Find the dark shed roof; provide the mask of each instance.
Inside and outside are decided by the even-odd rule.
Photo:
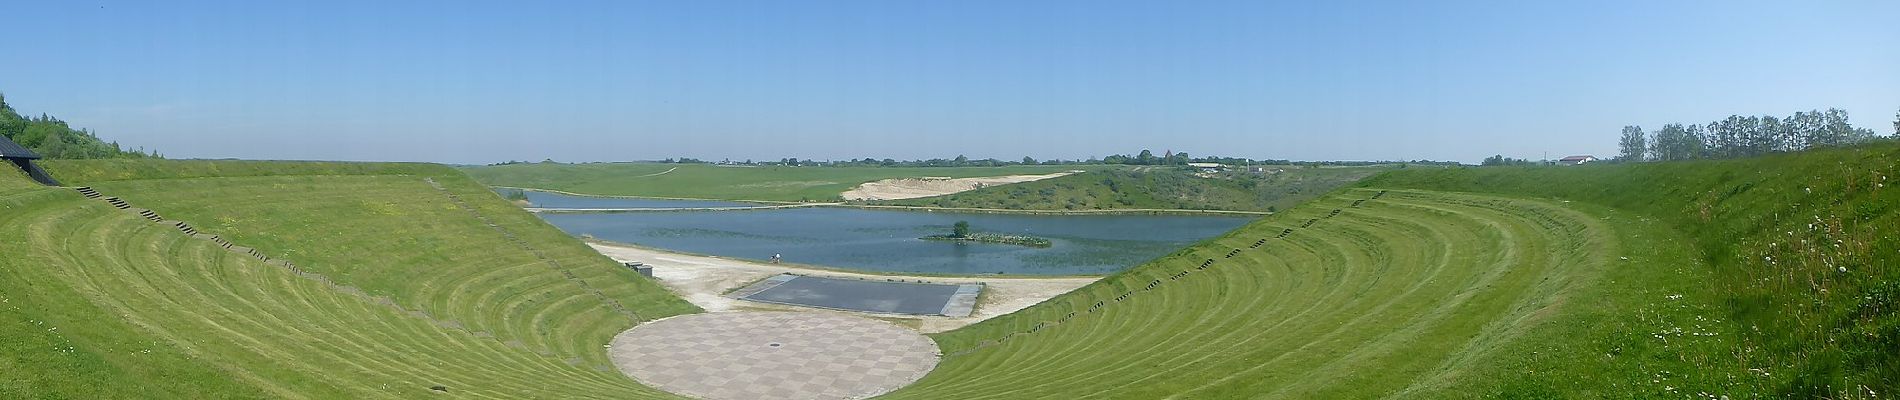
[[[3,136],[0,136],[0,158],[37,159],[41,158],[39,155],[24,147],[23,147]]]

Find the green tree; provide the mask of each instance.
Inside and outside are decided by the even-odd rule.
[[[1735,115],[1704,125],[1669,124],[1649,136],[1647,142],[1647,159],[1666,161],[1702,158],[1722,158],[1747,157],[1783,151],[1798,151],[1816,147],[1852,145],[1876,139],[1880,136],[1871,129],[1851,126],[1846,110],[1831,108],[1824,111],[1813,110],[1795,113],[1786,119],[1767,115],[1743,117]],[[1626,127],[1619,142],[1626,160],[1641,137],[1632,135],[1632,127]],[[1900,135],[1900,113],[1896,113],[1895,125],[1896,135]]]
[[[965,238],[969,236],[969,230],[970,226],[967,221],[958,221],[953,224],[952,237],[959,238]]]
[[[1900,111],[1896,111],[1895,118],[1893,122],[1894,132],[1894,137],[1900,138]]]
[[[1024,165],[1032,165],[1037,164],[1037,161],[1031,157],[1025,155],[1021,162]]]
[[[1661,161],[1668,161],[1685,160],[1700,157],[1704,148],[1703,144],[1702,129],[1697,125],[1666,124],[1662,129],[1656,132],[1650,141],[1652,158]]]
[[[1771,116],[1762,116],[1760,139],[1761,143],[1769,152],[1778,151],[1789,151],[1797,149],[1794,132],[1789,124],[1792,120]]]
[[[1529,160],[1520,159],[1505,157],[1501,155],[1496,155],[1485,158],[1481,163],[1482,166],[1493,166],[1516,165],[1530,165],[1535,164]]]
[[[1139,152],[1134,161],[1134,164],[1141,165],[1155,165],[1156,158],[1150,150],[1144,149]]]
[[[1831,108],[1823,112],[1822,117],[1823,123],[1821,136],[1824,145],[1836,146],[1854,143],[1855,130],[1848,122],[1848,116],[1846,111],[1836,108]]]
[[[44,114],[30,118],[20,116],[15,109],[6,103],[4,96],[0,94],[0,135],[5,137],[48,158],[139,158],[152,157],[157,153],[148,154],[142,151],[127,151],[116,143],[103,141],[95,133],[82,129],[74,129],[64,121]]]
[[[1645,133],[1640,126],[1625,126],[1622,130],[1622,137],[1620,142],[1621,152],[1619,160],[1627,162],[1640,162],[1646,160],[1647,148],[1647,138]]]

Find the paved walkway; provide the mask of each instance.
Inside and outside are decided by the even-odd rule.
[[[685,315],[642,324],[615,337],[609,355],[621,371],[648,385],[681,395],[709,399],[863,399],[895,390],[924,376],[938,361],[937,346],[930,339],[914,331],[877,320],[826,313],[800,312],[728,312]]]

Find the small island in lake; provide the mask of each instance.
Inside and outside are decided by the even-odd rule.
[[[1006,235],[983,233],[971,233],[967,221],[959,221],[954,224],[952,233],[944,235],[935,235],[919,238],[925,240],[972,242],[1006,244],[1042,248],[1051,247],[1052,243],[1047,239],[1037,237],[1017,235]]]

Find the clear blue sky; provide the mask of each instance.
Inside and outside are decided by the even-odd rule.
[[[1476,160],[1492,154],[1528,157],[1613,153],[1620,126],[1707,122],[1732,114],[1775,114],[1835,106],[1849,110],[1856,124],[1888,134],[1900,97],[1900,1],[1321,2],[856,1],[498,2],[313,2],[297,6],[267,2],[11,2],[1,25],[0,90],[21,112],[53,114],[127,145],[154,147],[175,158],[394,160],[477,163],[514,159],[584,161],[693,157],[705,159],[997,157],[1079,158],[1150,149],[1259,158]]]

